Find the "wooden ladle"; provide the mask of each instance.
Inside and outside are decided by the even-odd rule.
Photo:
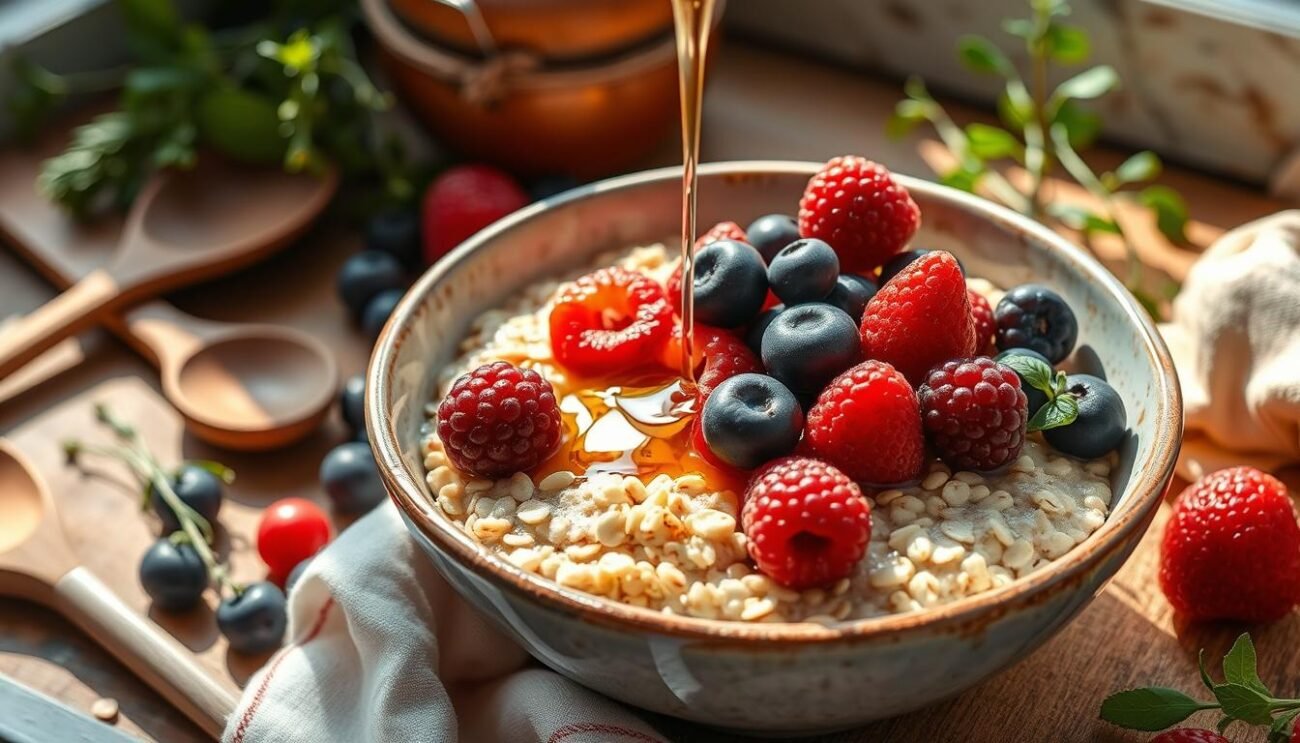
[[[88,274],[61,295],[18,322],[0,337],[0,378],[4,378],[59,341],[102,320],[112,310],[244,265],[292,239],[308,226],[334,192],[337,175],[333,170],[321,177],[245,168],[208,154],[192,171],[166,171],[155,176],[138,195],[126,219],[120,244],[107,265]]]
[[[191,653],[155,624],[131,611],[116,595],[87,569],[80,565],[65,537],[54,502],[33,464],[10,442],[0,438],[0,593],[26,598],[47,605],[71,619],[160,694],[213,737],[219,739],[227,718],[237,703],[235,692],[210,677],[197,665]]]

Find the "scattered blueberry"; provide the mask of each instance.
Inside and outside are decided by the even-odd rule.
[[[1022,390],[1026,393],[1028,400],[1028,414],[1031,418],[1048,400],[1046,393],[1029,384],[1025,378],[1017,373],[1020,378]],[[1000,362],[1009,356],[1018,355],[1034,358],[1042,362],[1051,368],[1052,364],[1045,356],[1031,349],[1025,348],[1014,348],[998,353],[994,360]]]
[[[299,562],[289,573],[285,581],[285,594],[291,591],[301,578],[307,567],[311,563],[312,557]]]
[[[750,224],[746,232],[746,241],[759,251],[764,260],[769,262],[778,252],[791,243],[800,238],[797,222],[793,217],[782,214],[770,214],[759,218]]]
[[[723,381],[707,399],[702,414],[702,428],[705,441],[716,456],[729,464],[744,469],[751,469],[774,458],[790,453],[799,441],[804,421],[803,413],[793,393],[777,380],[765,375],[754,373],[743,373]]]
[[[373,341],[377,338],[394,309],[406,292],[402,289],[388,289],[374,296],[366,305],[361,315],[360,326],[364,334]]]
[[[867,304],[875,295],[878,290],[877,285],[869,279],[855,274],[846,273],[837,277],[835,286],[825,300],[829,304],[842,310],[856,322],[860,323]]]
[[[283,592],[269,581],[260,581],[247,586],[243,592],[223,599],[216,610],[217,627],[227,639],[232,650],[246,654],[260,654],[276,648],[280,645],[287,625],[286,602]]]
[[[336,511],[352,514],[360,514],[369,511],[386,498],[386,492],[378,473],[375,460],[368,444],[353,441],[342,444],[330,451],[322,461],[319,472],[319,478]]]
[[[364,401],[366,385],[364,375],[353,375],[346,380],[340,392],[339,405],[343,420],[349,428],[355,439],[365,436],[365,420]]]
[[[882,266],[879,278],[879,285],[882,286],[914,261],[930,251],[929,249],[914,249],[898,253]],[[964,264],[954,256],[964,276],[965,272]]]
[[[746,325],[756,316],[766,299],[768,287],[765,264],[756,249],[734,240],[723,239],[710,243],[698,251],[694,265],[694,309],[696,321],[722,328],[732,329]]]
[[[211,524],[215,525],[223,497],[223,483],[218,476],[200,466],[187,464],[181,467],[171,480],[172,489],[182,502],[191,508]],[[151,486],[149,493],[150,504],[162,522],[164,535],[177,531],[181,528],[180,523],[172,509],[166,503],[156,488]]]
[[[529,186],[529,194],[534,201],[539,201],[559,194],[581,185],[580,181],[570,175],[564,174],[553,174],[540,177]]]
[[[785,303],[791,305],[826,299],[834,288],[839,274],[839,261],[833,247],[816,237],[797,240],[783,248],[769,261],[768,280],[773,293]]]
[[[779,304],[765,311],[756,318],[746,335],[745,342],[756,355],[761,356],[761,347],[762,337],[767,328],[779,313],[785,310],[785,305]]]
[[[859,360],[861,341],[857,324],[843,310],[824,303],[812,303],[788,308],[775,317],[764,333],[761,346],[761,359],[767,371],[796,393],[819,392],[826,383]]]
[[[336,282],[338,294],[353,316],[359,318],[369,301],[381,292],[391,289],[402,289],[406,286],[405,272],[398,259],[387,253],[374,250],[366,250],[353,255],[341,266]]]
[[[194,547],[189,543],[177,545],[165,537],[156,541],[145,553],[139,566],[139,578],[141,585],[156,607],[166,611],[186,611],[198,605],[208,585],[208,570]]]
[[[1042,285],[1027,284],[1013,288],[1004,295],[995,308],[994,315],[997,328],[995,338],[997,347],[1001,350],[1012,348],[1029,348],[1045,356],[1052,364],[1059,363],[1071,353],[1077,340],[1078,327],[1074,312],[1058,294]]]
[[[1106,382],[1094,376],[1085,374],[1073,374],[1066,377],[1066,391],[1077,398],[1079,410],[1077,419],[1068,425],[1044,431],[1044,435],[1049,444],[1063,453],[1081,458],[1088,459],[1099,457],[1115,449],[1124,439],[1127,429],[1127,416],[1124,404],[1117,392]]]
[[[368,249],[389,254],[395,258],[405,267],[413,270],[418,268],[421,257],[421,244],[419,218],[415,210],[405,209],[390,209],[374,215],[367,223],[365,233],[365,243]]]

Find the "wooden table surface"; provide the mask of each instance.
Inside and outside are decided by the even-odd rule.
[[[950,701],[831,739],[838,741],[896,740],[903,741],[1140,741],[1148,736],[1120,731],[1096,720],[1099,701],[1114,689],[1158,683],[1196,691],[1195,656],[1203,645],[1216,659],[1243,628],[1235,626],[1185,626],[1176,622],[1156,586],[1157,538],[1168,512],[1164,507],[1143,543],[1109,587],[1066,629],[1011,670]],[[900,172],[931,178],[927,165],[944,157],[933,141],[922,137],[892,143],[883,136],[883,119],[899,95],[896,84],[732,43],[722,48],[706,103],[705,159],[823,159],[848,152],[868,154]],[[350,326],[333,292],[334,271],[359,244],[359,238],[335,221],[326,221],[292,248],[252,269],[171,296],[180,308],[199,316],[232,321],[263,321],[295,326],[316,334],[335,350],[344,375],[362,371],[368,346]],[[199,731],[57,614],[27,602],[0,598],[0,672],[84,711],[100,696],[121,702],[120,728],[148,739],[167,741],[202,740]],[[231,494],[244,502],[263,503],[292,494],[324,501],[316,485],[316,469],[323,454],[343,438],[341,423],[334,412],[320,432],[283,452],[258,455],[209,452],[242,472]],[[157,389],[156,372],[114,339],[97,330],[83,337],[84,360],[28,393],[0,406],[0,433],[107,378],[136,374]],[[1201,249],[1225,229],[1283,208],[1254,189],[1169,166],[1162,181],[1182,191],[1193,215],[1192,242]],[[1262,677],[1281,695],[1300,696],[1300,613],[1269,627],[1251,627],[1260,653]],[[0,250],[0,317],[29,310],[52,296],[51,288],[9,252]],[[1155,273],[1181,278],[1197,250],[1170,247],[1143,226],[1143,254]],[[718,735],[690,730],[671,721],[655,720],[676,740],[716,740]],[[653,164],[676,162],[674,143],[667,141]],[[1122,152],[1101,152],[1095,160],[1102,168],[1120,161]],[[1097,245],[1099,256],[1116,266],[1117,245]],[[1078,190],[1061,184],[1053,192],[1063,199],[1079,198]],[[1263,741],[1263,736],[1235,731],[1233,740]],[[959,119],[973,114],[958,107]],[[1195,719],[1211,725],[1209,714]]]

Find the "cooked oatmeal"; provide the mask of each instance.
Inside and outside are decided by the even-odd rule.
[[[752,567],[739,526],[739,498],[732,490],[715,490],[700,474],[660,475],[648,480],[608,472],[582,478],[561,470],[534,481],[522,472],[498,481],[465,479],[451,465],[430,425],[424,441],[426,480],[439,508],[472,537],[518,567],[579,590],[671,614],[750,621],[836,621],[919,610],[1002,586],[1059,558],[1103,524],[1111,503],[1110,473],[1114,456],[1085,463],[1057,455],[1036,433],[1029,436],[1019,459],[1000,475],[953,472],[936,459],[915,486],[870,492],[872,535],[866,554],[852,575],[827,588],[793,591],[776,584]],[[553,360],[547,327],[550,302],[561,282],[543,280],[506,304],[479,317],[460,346],[461,358],[443,370],[439,392],[444,394],[456,377],[484,363],[501,359],[537,371],[553,383],[558,398],[577,391],[577,386]],[[664,281],[675,265],[664,246],[657,245],[600,257],[595,265],[618,264]],[[1000,292],[986,282],[972,279],[969,286],[995,300]]]

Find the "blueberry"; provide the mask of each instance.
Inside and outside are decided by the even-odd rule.
[[[339,394],[339,405],[343,420],[348,426],[354,437],[365,432],[365,420],[364,401],[366,385],[364,375],[353,375],[346,380]]]
[[[1025,378],[1017,373],[1020,378],[1021,386],[1028,399],[1028,414],[1030,418],[1048,401],[1046,393],[1029,384]],[[1009,356],[1018,355],[1034,358],[1044,363],[1051,369],[1053,365],[1045,356],[1031,349],[1023,348],[1013,348],[999,353],[993,360],[1001,362]],[[1055,376],[1054,370],[1051,376]]]
[[[835,285],[825,300],[828,304],[837,307],[845,312],[856,322],[860,323],[867,303],[874,297],[878,290],[876,284],[869,279],[855,274],[845,274],[837,277]]]
[[[535,202],[557,195],[581,185],[580,181],[570,175],[564,174],[553,174],[539,177],[529,187],[530,196]]]
[[[365,230],[365,242],[367,249],[386,253],[394,257],[405,267],[409,269],[417,268],[421,259],[421,249],[420,228],[418,215],[411,209],[390,209],[376,214],[367,222]]]
[[[769,262],[768,279],[772,291],[785,303],[790,305],[823,300],[832,292],[839,274],[839,260],[833,248],[825,242],[815,238],[799,239],[781,249]]]
[[[768,372],[796,393],[814,393],[820,391],[826,383],[859,360],[861,341],[857,324],[843,310],[824,303],[812,303],[788,308],[775,317],[764,333],[761,346],[762,361]]]
[[[750,224],[746,232],[746,241],[760,252],[765,261],[770,262],[775,255],[786,246],[800,238],[797,222],[793,217],[782,214],[769,214],[759,218]]]
[[[198,605],[208,585],[208,570],[192,545],[187,543],[178,545],[165,537],[156,541],[145,553],[139,566],[139,580],[144,590],[157,608],[167,611],[186,611]]]
[[[182,502],[187,505],[214,526],[223,498],[223,483],[219,477],[206,469],[195,465],[183,465],[171,480],[172,489]],[[149,493],[150,504],[162,522],[164,534],[169,534],[180,529],[180,524],[173,510],[166,503],[156,488],[151,486]]]
[[[755,318],[766,298],[768,287],[765,264],[756,249],[734,240],[723,239],[711,243],[699,250],[695,257],[694,270],[694,309],[696,321],[717,327],[732,329],[746,325]]]
[[[361,315],[360,326],[364,335],[372,341],[377,338],[394,309],[406,292],[402,289],[389,289],[381,292],[368,301]]]
[[[1115,449],[1124,439],[1127,429],[1127,416],[1124,404],[1117,392],[1106,382],[1094,376],[1085,374],[1073,374],[1066,377],[1066,391],[1077,398],[1079,410],[1077,419],[1068,425],[1044,431],[1044,435],[1049,444],[1063,453],[1081,458],[1088,459],[1099,457]]]
[[[299,562],[289,573],[285,581],[285,589],[286,595],[298,582],[313,558],[308,558]]]
[[[246,654],[260,654],[276,648],[281,644],[287,623],[286,600],[282,591],[269,581],[260,581],[247,586],[243,592],[223,599],[216,610],[217,627],[227,639],[231,650]]]
[[[366,250],[358,253],[348,258],[340,268],[336,281],[338,294],[353,316],[359,318],[369,301],[385,290],[402,288],[406,285],[404,269],[398,259],[387,253],[374,250]]]
[[[759,315],[746,334],[745,341],[756,356],[761,356],[761,347],[762,337],[767,328],[779,313],[785,310],[785,305],[778,304]]]
[[[790,453],[799,441],[804,421],[803,413],[793,393],[777,380],[765,375],[754,373],[743,373],[730,378],[718,385],[706,401],[702,414],[702,430],[705,441],[716,456],[729,464],[744,469],[752,469],[769,460]]]
[[[375,460],[368,444],[354,441],[339,445],[329,452],[320,464],[319,479],[337,512],[353,514],[365,513],[386,499],[386,492],[378,473]]]
[[[1012,348],[1028,348],[1038,352],[1055,364],[1066,358],[1074,348],[1078,334],[1078,325],[1073,311],[1058,294],[1044,286],[1028,284],[1016,287],[1005,294],[993,311],[996,324],[995,343],[1000,350]]]
[[[888,281],[917,259],[932,250],[926,249],[915,249],[898,253],[883,265],[879,278],[879,285],[882,286]],[[961,261],[954,256],[964,276],[965,270]]]

